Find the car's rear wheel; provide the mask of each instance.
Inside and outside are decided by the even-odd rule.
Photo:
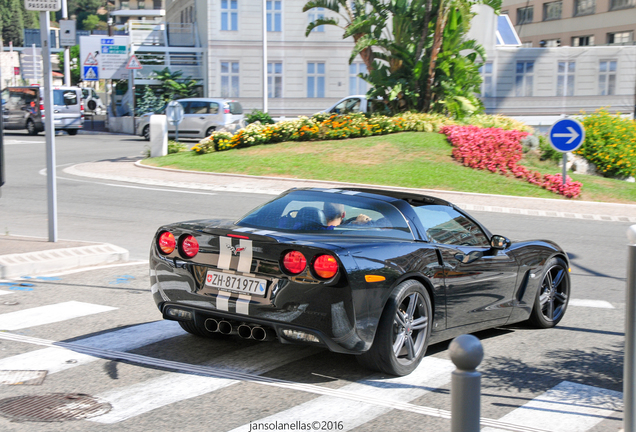
[[[78,131],[77,129],[70,129],[66,131],[68,132],[68,134],[72,136],[77,135]]]
[[[37,129],[34,122],[33,121],[29,119],[28,121],[27,119],[26,128],[29,136],[30,135],[37,135],[38,133]]]
[[[565,261],[560,258],[552,258],[546,264],[543,272],[540,286],[536,296],[534,306],[529,321],[533,325],[539,328],[550,328],[556,326],[563,317],[568,304],[570,291],[570,281],[568,267]]]
[[[409,280],[403,282],[396,287],[388,301],[380,320],[372,347],[367,352],[357,357],[358,361],[365,367],[393,375],[402,376],[411,373],[420,363],[426,352],[430,337],[432,318],[432,307],[430,297],[427,291],[419,281]]]
[[[214,127],[209,127],[206,131],[205,136],[208,137],[212,135],[212,133],[217,129]]]
[[[144,127],[142,133],[145,140],[149,141],[150,139],[149,125],[148,125]]]

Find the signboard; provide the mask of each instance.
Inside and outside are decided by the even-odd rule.
[[[24,0],[25,9],[28,11],[57,11],[61,10],[61,0]]]
[[[63,19],[59,21],[60,27],[60,45],[63,47],[68,47],[76,45],[77,41],[76,36],[76,20],[71,20]]]
[[[132,55],[129,60],[126,66],[126,69],[133,70],[138,70],[143,69],[143,67],[136,57],[135,55]]]
[[[80,36],[80,59],[83,61],[82,66],[82,79],[86,79],[86,74],[93,74],[95,69],[89,67],[97,67],[97,71],[98,79],[129,79],[129,73],[126,68],[128,60],[128,36],[111,36],[93,35],[93,36]]]
[[[42,61],[41,48],[32,47],[24,48],[20,61],[21,61],[22,77],[24,79],[38,80],[42,78],[43,66]]]
[[[83,80],[86,81],[95,81],[99,80],[99,71],[97,66],[82,66],[82,72]]]
[[[583,125],[577,120],[568,118],[564,118],[554,123],[550,129],[548,136],[549,136],[549,140],[553,148],[558,151],[564,153],[573,151],[579,148],[582,144],[585,138],[585,131]]]
[[[184,115],[184,108],[178,101],[172,101],[167,104],[166,110],[166,116],[169,124],[176,125],[180,124],[183,119]]]

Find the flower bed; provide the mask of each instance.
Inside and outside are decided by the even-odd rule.
[[[453,146],[453,157],[466,166],[478,169],[487,170],[505,175],[513,175],[518,178],[522,179],[569,198],[579,197],[582,184],[567,177],[564,186],[561,174],[551,175],[544,175],[517,164],[521,160],[523,153],[520,140],[529,134],[523,131],[513,130],[505,130],[498,128],[482,128],[475,126],[445,126],[439,131],[445,134]]]

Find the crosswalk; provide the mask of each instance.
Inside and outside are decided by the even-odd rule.
[[[207,362],[191,364],[157,358],[131,352],[149,345],[175,338],[189,337],[176,322],[156,321],[120,328],[68,342],[39,339],[19,332],[27,329],[117,311],[115,307],[76,301],[69,301],[0,314],[0,341],[24,352],[0,358],[0,371],[47,371],[48,375],[64,371],[72,373],[103,359],[123,361],[144,367],[160,368],[161,372],[135,382],[129,381],[98,392],[93,396],[112,405],[111,411],[84,421],[106,425],[122,423],[158,409],[223,390],[242,382],[247,382],[290,391],[298,391],[312,394],[314,398],[263,416],[253,415],[240,426],[231,428],[231,432],[250,432],[259,424],[290,424],[302,418],[321,423],[338,421],[338,430],[355,430],[396,410],[442,419],[450,418],[449,410],[424,406],[413,402],[436,391],[447,394],[454,366],[451,361],[429,355],[412,374],[404,377],[390,377],[374,374],[336,388],[268,377],[268,373],[283,366],[303,361],[320,352],[317,348],[266,343],[242,346],[217,355]],[[606,419],[622,417],[622,393],[567,381],[563,381],[523,405],[509,410],[502,418],[482,418],[485,432],[515,431],[524,432],[535,431],[582,432],[590,430]]]

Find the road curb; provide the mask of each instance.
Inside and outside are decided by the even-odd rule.
[[[129,253],[126,249],[107,243],[93,245],[56,249],[24,253],[0,255],[0,278],[13,278],[28,275],[35,275],[50,272],[67,270],[98,265],[128,261]]]

